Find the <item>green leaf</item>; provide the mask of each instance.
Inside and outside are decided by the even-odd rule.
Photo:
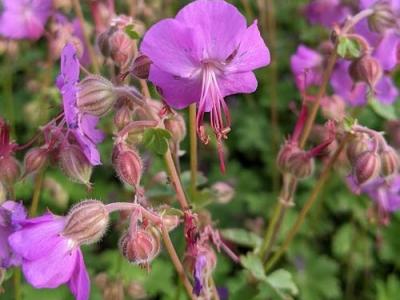
[[[250,271],[253,276],[257,279],[261,281],[265,281],[267,278],[265,274],[265,273],[261,259],[256,255],[253,253],[249,253],[245,256],[241,256],[240,259],[241,263],[245,269],[246,268],[249,272]]]
[[[171,133],[168,131],[164,129],[158,128],[149,128],[144,131],[143,139],[143,143],[147,149],[148,148],[151,151],[155,153],[160,155],[164,155],[167,152],[168,148],[168,141],[171,137]]]
[[[350,116],[346,116],[343,121],[343,125],[346,132],[351,132],[353,127],[353,126],[357,124],[357,119],[355,119]]]
[[[132,28],[134,27],[132,24],[127,26],[124,29],[125,33],[132,39],[134,40],[138,40],[140,37],[140,35]]]
[[[292,295],[297,295],[299,291],[295,283],[294,283],[292,274],[287,271],[283,269],[280,269],[267,276],[266,281],[268,283],[275,289],[281,292],[287,292],[291,294]]]
[[[260,237],[255,234],[244,229],[234,228],[230,229],[226,229],[221,231],[222,234],[225,239],[232,241],[240,245],[249,247],[253,248],[257,248],[261,245],[262,241]]]
[[[369,105],[372,110],[378,115],[387,120],[393,120],[397,119],[397,118],[394,107],[393,105],[387,105],[381,104],[378,100],[371,97],[368,102]]]
[[[345,37],[339,37],[339,42],[337,47],[337,51],[338,55],[342,57],[342,58],[349,59],[359,58],[361,55],[361,50],[359,44],[355,40]]]
[[[352,249],[352,244],[355,237],[355,234],[354,229],[351,224],[345,224],[337,231],[333,238],[333,246],[332,246],[334,254],[339,257],[347,256]]]

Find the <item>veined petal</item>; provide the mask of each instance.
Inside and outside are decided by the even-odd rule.
[[[258,83],[256,78],[253,72],[245,72],[243,73],[235,73],[229,74],[225,76],[218,77],[218,81],[222,96],[224,97],[230,95],[241,93],[253,93],[257,88]]]
[[[90,289],[90,281],[88,273],[86,268],[81,250],[77,250],[76,259],[76,263],[70,280],[68,283],[69,288],[77,300],[85,300],[89,299]]]
[[[258,68],[268,65],[270,62],[270,53],[261,35],[257,25],[257,21],[254,21],[254,23],[242,33],[240,44],[234,57],[225,70],[235,72],[244,72],[251,71]]]
[[[152,65],[150,74],[149,79],[155,85],[161,89],[160,91],[167,104],[176,109],[181,109],[186,107],[192,103],[198,102],[201,92],[201,78],[188,79],[175,76],[163,71],[155,65]]]
[[[78,250],[74,250],[70,251],[67,239],[60,238],[53,248],[45,253],[44,256],[39,259],[31,260],[23,260],[23,272],[28,282],[36,288],[55,288],[69,281],[75,268]]]
[[[176,19],[181,22],[194,29],[194,34],[200,36],[205,50],[203,58],[219,60],[223,61],[228,58],[239,45],[243,33],[247,27],[245,18],[236,7],[223,0],[199,0],[192,2],[186,6],[177,14]]]
[[[190,77],[193,72],[199,67],[201,46],[202,44],[195,40],[198,37],[191,28],[174,19],[165,19],[152,26],[147,32],[144,37],[140,48],[141,52],[149,57],[154,64],[164,71],[177,76],[186,77]]]
[[[42,217],[32,219],[40,219],[44,221],[31,224],[24,222],[23,228],[10,235],[8,240],[10,245],[13,250],[24,258],[24,259],[33,260],[46,256],[55,246],[59,242],[60,238],[58,235],[62,230],[65,222],[64,218],[57,218],[52,216],[50,220],[48,216],[46,218]]]

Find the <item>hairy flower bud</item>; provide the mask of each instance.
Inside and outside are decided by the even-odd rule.
[[[120,180],[127,184],[131,185],[131,186],[135,187],[139,184],[141,177],[143,168],[141,159],[138,153],[134,150],[126,147],[121,147],[117,146],[114,148],[113,157],[114,167]]]
[[[116,280],[118,281],[113,281],[108,283],[104,289],[103,292],[103,299],[106,300],[124,300],[125,298],[124,288],[123,283],[121,280]]]
[[[138,281],[133,281],[129,283],[129,284],[126,288],[127,294],[133,299],[138,299],[136,300],[148,298],[147,297],[146,290],[143,285],[143,284]]]
[[[347,157],[350,163],[354,164],[358,157],[363,153],[369,150],[370,147],[369,144],[370,143],[368,135],[367,135],[363,133],[359,133],[352,137],[352,138],[347,145],[346,152]]]
[[[48,152],[47,149],[39,148],[33,148],[27,152],[24,159],[24,172],[23,176],[36,172],[42,168],[45,164],[47,160],[48,156]]]
[[[131,62],[132,56],[134,52],[134,41],[122,30],[118,30],[111,34],[109,41],[110,45],[110,55],[116,65],[122,68]]]
[[[390,176],[396,173],[399,169],[400,164],[398,155],[396,151],[396,150],[389,146],[387,148],[383,150],[380,154],[380,159],[382,164],[382,168],[381,171],[383,176]]]
[[[90,186],[90,179],[92,171],[92,167],[87,159],[78,146],[72,145],[68,145],[60,151],[59,160],[60,166],[63,171],[71,180]]]
[[[163,225],[167,228],[168,231],[172,231],[173,230],[179,225],[180,221],[179,217],[176,215],[168,214],[162,216]]]
[[[12,185],[17,181],[20,176],[20,167],[18,162],[14,157],[10,156],[5,156],[1,158],[0,159],[0,182],[4,184],[6,186]]]
[[[288,172],[292,174],[294,176],[299,179],[303,179],[308,177],[312,174],[314,167],[314,162],[313,158],[309,157],[306,151],[298,151],[294,153],[288,158],[288,165],[287,163]]]
[[[107,30],[103,32],[97,37],[97,41],[96,42],[101,53],[104,57],[109,57],[111,49],[110,48],[110,42],[109,40],[112,33],[116,31],[116,27],[112,27]]]
[[[364,184],[378,177],[381,171],[381,161],[379,156],[377,153],[370,151],[366,151],[360,155],[355,162],[354,168],[353,169],[354,175],[356,179],[358,184]]]
[[[139,55],[139,56],[135,58],[132,64],[130,69],[130,73],[134,76],[140,79],[148,79],[149,74],[150,70],[150,65],[151,67],[152,61],[145,55]]]
[[[120,248],[122,253],[126,259],[130,262],[137,264],[146,264],[152,261],[159,253],[161,247],[160,234],[156,228],[152,227],[145,230],[140,229],[134,233],[127,233],[122,236],[120,240]]]
[[[397,18],[393,10],[392,5],[389,1],[378,1],[372,6],[374,13],[368,17],[368,25],[371,30],[380,33],[382,33],[389,29],[398,27]]]
[[[101,201],[95,200],[85,200],[72,207],[68,215],[65,227],[63,231],[63,235],[69,238],[78,244],[89,244],[97,242],[103,236],[107,229],[109,221],[109,214],[105,205]]]
[[[114,123],[117,129],[120,130],[121,130],[132,121],[132,110],[126,105],[121,106],[116,112],[114,116]]]
[[[183,118],[180,114],[175,114],[174,116],[170,118],[165,120],[165,126],[167,130],[171,132],[173,141],[177,143],[179,143],[185,138],[186,134],[186,127],[185,122]]]
[[[373,57],[369,55],[365,55],[360,58],[353,61],[349,68],[349,73],[352,78],[354,82],[363,82],[367,83],[372,90],[383,74],[382,68],[378,60]]]
[[[117,99],[117,95],[114,91],[113,83],[100,76],[94,75],[89,75],[78,84],[77,103],[78,109],[82,112],[97,116],[102,116],[109,112],[115,103]]]

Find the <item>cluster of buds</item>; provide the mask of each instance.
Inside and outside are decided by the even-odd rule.
[[[375,131],[368,128],[357,125],[353,127],[353,136],[350,142],[348,143],[346,151],[347,157],[351,165],[354,178],[359,186],[370,182],[379,177],[390,178],[394,176],[398,172],[400,165],[399,157],[395,149],[388,145],[381,133]]]
[[[131,281],[126,283],[120,279],[114,279],[106,273],[103,272],[96,275],[94,281],[97,287],[102,291],[102,295],[104,300],[124,300],[128,296],[133,299],[146,299],[147,297],[146,291],[141,283],[137,281]]]

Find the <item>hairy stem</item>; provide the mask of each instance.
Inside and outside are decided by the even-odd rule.
[[[100,74],[100,69],[98,61],[96,55],[95,51],[90,41],[89,33],[86,29],[84,16],[82,10],[79,0],[72,0],[73,7],[76,15],[80,23],[80,25],[82,29],[83,34],[85,43],[87,47],[89,56],[92,63],[93,70],[96,74]]]
[[[265,265],[266,271],[270,270],[271,268],[279,259],[288,248],[295,235],[296,235],[304,221],[307,214],[312,206],[318,198],[320,192],[324,186],[328,178],[329,178],[330,172],[334,164],[337,160],[342,151],[352,135],[347,134],[333,155],[329,160],[322,172],[317,182],[308,199],[302,209],[294,224],[291,228],[284,242],[277,252],[273,256]]]
[[[191,172],[190,181],[190,192],[192,196],[196,194],[197,188],[197,181],[198,159],[197,142],[196,123],[196,104],[194,103],[189,106],[189,121],[190,143],[190,168]]]
[[[21,271],[19,268],[15,268],[14,270],[13,277],[14,295],[14,300],[21,300],[22,298],[21,280]]]
[[[193,289],[190,282],[187,277],[184,270],[183,266],[179,258],[171,240],[169,236],[168,230],[163,226],[162,229],[162,235],[165,246],[168,253],[174,265],[179,277],[180,278],[182,283],[183,283],[188,295],[191,299],[195,300],[197,298],[192,294]]]

